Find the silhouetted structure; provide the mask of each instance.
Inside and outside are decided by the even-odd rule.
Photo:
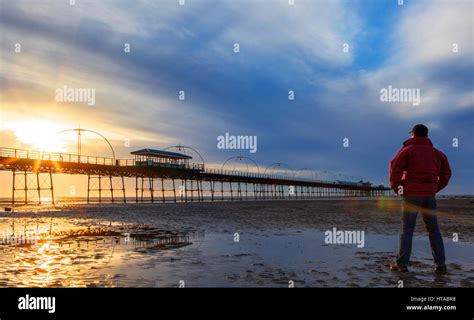
[[[304,199],[326,197],[379,196],[390,194],[390,189],[383,186],[373,186],[369,182],[325,181],[290,177],[286,175],[278,175],[205,168],[204,164],[191,163],[192,156],[163,150],[145,149],[132,152],[134,159],[121,159],[5,148],[0,148],[0,170],[13,171],[12,204],[16,204],[17,193],[23,193],[23,203],[29,203],[28,192],[34,191],[40,204],[44,192],[48,192],[54,204],[53,174],[80,174],[88,176],[88,202],[93,201],[91,196],[96,192],[99,203],[104,200],[104,194],[108,195],[111,201],[127,201],[124,178],[135,178],[135,202],[195,201],[282,199]],[[173,187],[165,188],[165,181],[170,181]]]

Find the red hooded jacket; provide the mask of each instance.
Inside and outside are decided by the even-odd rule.
[[[451,176],[451,171],[448,160],[445,154],[435,148],[429,138],[425,137],[414,137],[404,142],[403,146],[390,162],[389,170],[390,174],[389,178],[391,187],[394,192],[398,194],[399,186],[403,186],[403,196],[433,196],[442,189],[447,186]]]

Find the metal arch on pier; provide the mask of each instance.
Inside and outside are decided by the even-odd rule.
[[[93,133],[101,137],[102,139],[106,141],[112,153],[113,159],[116,159],[115,152],[113,148],[113,147],[109,141],[105,136],[98,132],[92,130],[79,128],[74,128],[76,129],[68,129],[60,131],[56,133],[57,135],[66,132],[74,131],[78,132],[78,154],[80,157],[82,149],[81,132],[88,132]]]
[[[258,165],[252,158],[240,155],[238,156],[234,156],[229,158],[224,162],[222,166],[222,170],[225,170],[225,165],[230,161],[234,159],[243,160],[243,159],[248,160],[249,160],[255,165],[257,169],[257,173],[260,173],[260,169]],[[249,172],[249,170],[248,163],[246,163],[247,168],[247,172]]]
[[[291,176],[287,173],[293,170],[291,168],[288,164],[285,163],[277,162],[270,165],[264,170],[264,174],[268,171],[266,170],[272,169],[276,167],[280,167],[283,168],[284,172],[285,172],[285,176]]]
[[[203,165],[205,165],[205,163],[204,159],[199,151],[195,148],[188,146],[179,145],[175,146],[170,146],[162,150],[168,150],[172,148],[176,148],[179,152],[180,151],[182,150],[184,154],[186,154],[185,151],[187,149],[189,149],[195,152],[199,157]]]

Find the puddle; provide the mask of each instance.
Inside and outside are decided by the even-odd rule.
[[[127,225],[93,226],[82,228],[65,229],[64,226],[55,231],[52,223],[46,224],[37,222],[33,224],[23,223],[10,224],[0,230],[0,286],[30,287],[97,286],[116,286],[119,279],[125,278],[127,274],[118,274],[102,273],[103,269],[112,267],[116,264],[120,265],[126,261],[138,260],[147,255],[155,255],[163,251],[177,249],[192,245],[194,240],[204,238],[203,231],[187,230],[173,231],[156,228],[149,225]]]

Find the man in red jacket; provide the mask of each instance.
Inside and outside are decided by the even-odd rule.
[[[408,266],[411,254],[413,233],[415,228],[417,213],[421,213],[426,227],[429,234],[429,238],[437,273],[446,273],[445,256],[443,240],[439,228],[436,213],[436,203],[435,194],[447,186],[451,175],[451,171],[448,160],[445,154],[435,148],[428,137],[428,127],[418,123],[411,131],[412,138],[404,142],[403,146],[390,162],[390,184],[393,191],[403,197],[402,212],[403,229],[400,238],[400,248],[396,262],[390,265],[391,271],[408,272]]]

